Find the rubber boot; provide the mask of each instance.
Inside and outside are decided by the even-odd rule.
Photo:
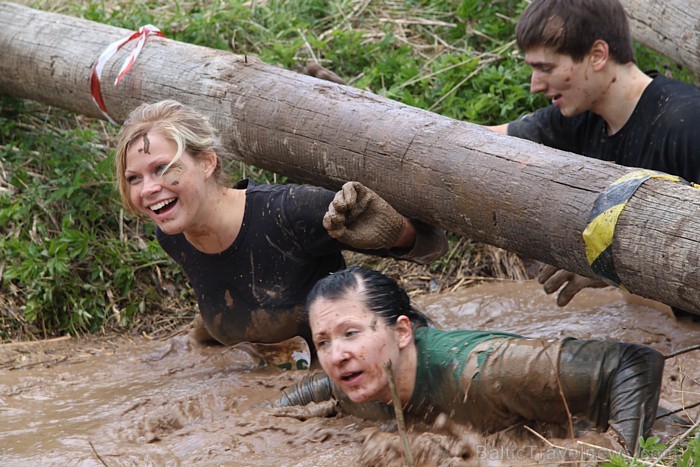
[[[559,368],[559,378],[571,413],[583,413],[602,430],[612,429],[619,438],[621,443],[630,454],[636,454],[639,448],[639,436],[647,437],[654,422],[659,397],[664,364],[664,358],[662,354],[646,346],[626,343],[571,339],[564,342],[560,353]]]

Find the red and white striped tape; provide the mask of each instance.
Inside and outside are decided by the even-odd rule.
[[[150,24],[141,27],[136,31],[126,38],[114,42],[107,47],[101,54],[93,67],[90,79],[90,89],[93,100],[104,116],[111,122],[116,124],[116,122],[108,115],[101,91],[101,75],[106,62],[122,47],[133,40],[139,39],[137,45],[131,52],[123,64],[115,80],[114,86],[116,87],[120,81],[131,69],[142,49],[148,37],[152,35],[165,37],[163,33],[156,27]]]

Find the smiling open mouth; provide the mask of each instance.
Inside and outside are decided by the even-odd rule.
[[[158,203],[157,203],[149,207],[153,212],[159,215],[164,213],[170,210],[177,202],[177,198],[171,198]]]

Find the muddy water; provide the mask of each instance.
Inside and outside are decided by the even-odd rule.
[[[274,398],[280,389],[306,373],[258,367],[245,353],[220,347],[193,347],[183,335],[164,341],[120,339],[90,339],[0,346],[0,465],[113,465],[401,465],[401,445],[391,427],[382,427],[350,417],[282,417],[265,407],[265,401]],[[583,291],[567,308],[558,308],[535,282],[501,282],[487,283],[457,292],[421,297],[415,301],[443,328],[499,329],[530,336],[572,337],[620,340],[648,344],[665,354],[700,343],[700,324],[673,318],[667,310],[629,301],[620,291],[609,289]],[[533,463],[565,464],[566,446],[583,449],[572,441],[556,438],[556,432],[548,438],[559,448],[547,447],[532,434],[483,437],[461,430],[457,437],[434,433],[413,433],[412,446],[421,462],[444,465],[511,465]],[[700,351],[668,359],[661,403],[668,410],[700,400]],[[683,431],[675,417],[663,417],[654,428],[665,439]],[[588,433],[583,438],[597,446],[611,446],[602,434]],[[699,409],[691,409],[686,416],[699,417]]]

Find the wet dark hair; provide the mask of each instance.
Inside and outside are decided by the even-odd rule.
[[[395,325],[401,315],[407,316],[411,322],[414,328],[432,326],[432,320],[426,315],[412,306],[409,298],[404,289],[400,287],[396,281],[380,272],[358,266],[351,267],[338,271],[318,281],[307,296],[306,308],[307,316],[313,302],[322,298],[332,300],[340,299],[350,292],[355,291],[363,298],[366,305],[370,310],[383,319],[387,325]]]
[[[576,62],[581,62],[596,40],[603,40],[608,44],[610,57],[620,64],[635,62],[633,46],[627,16],[623,7],[618,0],[533,0],[523,11],[516,26],[516,38],[519,48],[526,52],[533,47],[544,46],[552,49],[559,53],[569,55]]]

